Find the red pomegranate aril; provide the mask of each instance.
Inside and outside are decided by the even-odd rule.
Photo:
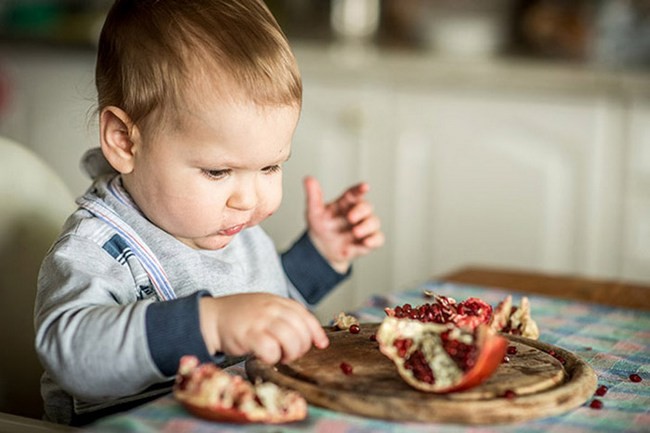
[[[349,363],[345,362],[341,362],[340,367],[341,371],[346,375],[351,375],[353,371],[353,368]]]
[[[372,334],[371,336],[370,334],[369,340],[372,341],[376,341],[376,334]]]
[[[506,355],[505,355],[502,360],[502,363],[508,363],[510,362],[510,358]]]
[[[513,399],[518,395],[512,390],[506,390],[504,393],[503,397],[507,399]]]
[[[507,354],[509,355],[513,355],[517,354],[517,347],[515,346],[508,346],[507,349]]]
[[[595,395],[603,397],[607,392],[608,390],[608,387],[604,385],[602,385],[598,387],[595,392]]]
[[[349,329],[349,332],[353,334],[358,334],[360,331],[360,326],[357,324],[352,324]]]
[[[598,410],[602,409],[603,405],[602,401],[598,399],[593,399],[595,400],[592,400],[589,406],[590,406],[590,408]]]
[[[405,361],[404,366],[407,369],[412,370],[415,377],[424,382],[431,384],[435,383],[435,379],[433,373],[426,360],[422,352],[417,350]]]
[[[633,382],[637,383],[642,381],[642,379],[640,375],[636,374],[631,374],[629,377],[629,379]]]

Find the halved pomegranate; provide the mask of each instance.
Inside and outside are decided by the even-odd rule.
[[[423,323],[415,320],[386,317],[376,333],[381,352],[394,362],[401,377],[410,385],[419,390],[437,393],[447,393],[471,388],[481,383],[493,374],[499,366],[505,354],[508,343],[504,337],[498,335],[484,323],[472,330],[460,328],[452,324]]]
[[[266,423],[283,423],[301,420],[307,416],[307,404],[305,400],[299,393],[281,388],[270,382],[260,382],[253,384],[240,376],[230,374],[211,363],[200,364],[197,358],[193,356],[185,356],[181,358],[174,388],[174,396],[192,413],[200,417],[218,421],[241,423],[255,422]]]

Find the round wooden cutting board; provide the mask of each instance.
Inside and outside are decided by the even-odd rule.
[[[481,385],[466,391],[441,395],[422,392],[410,387],[399,376],[393,363],[380,352],[376,341],[370,340],[380,324],[361,324],[361,333],[353,334],[346,330],[327,329],[331,345],[325,350],[313,349],[300,359],[290,364],[271,366],[254,359],[247,360],[246,369],[251,380],[258,377],[298,391],[312,404],[333,410],[377,418],[406,421],[444,422],[464,424],[487,424],[512,422],[540,418],[563,413],[580,405],[593,395],[598,380],[590,366],[570,352],[548,344],[520,337],[508,336],[511,346],[517,347],[517,354],[509,356],[510,363],[502,363],[494,375]],[[345,375],[340,366],[343,361],[352,367],[352,374]],[[547,353],[552,350],[566,361],[564,365]],[[518,395],[514,398],[503,397],[509,389]]]

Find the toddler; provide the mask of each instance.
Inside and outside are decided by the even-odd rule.
[[[94,180],[41,265],[35,310],[36,348],[45,370],[41,383],[47,420],[80,426],[110,413],[126,409],[169,391],[180,357],[187,354],[225,366],[251,353],[267,363],[291,362],[315,346],[322,349],[329,344],[325,332],[306,306],[313,305],[349,274],[350,261],[384,244],[379,220],[366,200],[367,184],[355,185],[333,202],[325,204],[317,180],[305,178],[308,229],[290,250],[280,256],[259,224],[275,212],[282,199],[282,166],[290,158],[292,137],[300,115],[302,86],[297,65],[283,33],[262,0],[117,0],[108,14],[100,37],[96,69],[100,147],[87,152],[82,163]]]

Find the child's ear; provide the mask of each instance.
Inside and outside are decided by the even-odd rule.
[[[104,108],[100,114],[100,139],[102,152],[109,163],[117,172],[124,174],[128,174],[133,170],[135,149],[140,138],[138,129],[132,121],[128,114],[119,108],[112,106]]]

